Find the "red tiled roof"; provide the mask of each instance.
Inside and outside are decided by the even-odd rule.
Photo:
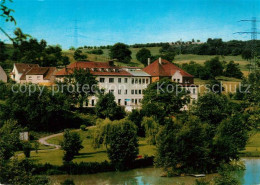
[[[32,64],[18,63],[13,64],[15,65],[18,71],[18,73],[23,73],[29,69],[27,68],[38,67],[40,66],[37,64]]]
[[[59,71],[55,73],[55,76],[66,76],[72,74],[75,69],[87,69],[91,72],[90,73],[96,76],[98,75],[99,76],[103,75],[104,76],[131,76],[133,75],[117,66],[111,65],[110,66],[108,62],[76,62],[71,64]],[[112,70],[113,68],[113,71],[101,71],[101,69],[107,69]],[[92,69],[96,69],[98,71],[96,71]]]
[[[152,76],[162,76],[160,77],[167,76],[172,76],[178,71],[180,72],[182,76],[187,77],[193,77],[192,75],[186,72],[172,63],[166,60],[162,59],[161,60],[161,64],[159,63],[159,59],[158,59],[143,69],[143,71],[144,71]]]

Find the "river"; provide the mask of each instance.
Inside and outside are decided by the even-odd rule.
[[[161,169],[155,168],[142,168],[123,172],[110,172],[102,173],[87,175],[61,175],[51,176],[52,185],[58,184],[66,179],[72,179],[76,185],[135,185],[180,185],[184,184],[187,185],[191,185],[195,183],[196,178],[188,176],[184,177],[171,177],[173,178],[160,177],[161,173],[162,173]],[[260,158],[244,158],[242,159],[245,163],[246,169],[241,175],[241,184],[246,185],[255,185],[260,184]],[[206,175],[206,179],[210,180],[215,176],[213,175]]]

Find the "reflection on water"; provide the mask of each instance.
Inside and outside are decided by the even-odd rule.
[[[151,185],[180,185],[184,184],[187,185],[191,185],[195,183],[196,178],[188,176],[186,177],[171,177],[173,178],[160,177],[161,172],[162,173],[161,169],[155,168],[140,168],[142,169],[137,169],[125,172],[113,172],[101,173],[89,175],[63,175],[51,176],[52,184],[58,184],[66,179],[73,179],[76,185],[117,185]],[[241,176],[241,183],[244,185],[260,185],[260,158],[244,158],[242,159],[245,163],[246,171],[238,174]],[[207,175],[205,179],[209,180],[213,178],[213,175]]]

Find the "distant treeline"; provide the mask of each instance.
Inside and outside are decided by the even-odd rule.
[[[176,54],[187,54],[208,55],[225,55],[225,56],[229,55],[233,56],[242,55],[244,59],[248,59],[252,58],[252,45],[255,44],[256,50],[255,48],[256,54],[256,56],[260,55],[260,41],[258,40],[254,42],[256,43],[252,43],[252,41],[246,41],[236,40],[226,41],[226,42],[221,39],[213,39],[209,38],[205,43],[200,42],[200,40],[194,41],[194,40],[186,42],[176,41],[178,42],[166,42],[154,43],[138,44],[128,45],[129,47],[136,48],[145,48],[154,47],[171,48],[171,50],[175,50]],[[109,45],[105,46],[84,46],[84,48],[91,49],[109,49],[113,46],[112,45]]]

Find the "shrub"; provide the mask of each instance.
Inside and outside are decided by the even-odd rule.
[[[32,146],[30,142],[27,141],[23,143],[23,151],[26,158],[29,158],[30,157],[30,153],[32,149]]]
[[[75,185],[74,181],[69,179],[66,179],[65,181],[60,184],[62,185]]]
[[[80,128],[82,131],[86,131],[86,125],[81,125]]]

